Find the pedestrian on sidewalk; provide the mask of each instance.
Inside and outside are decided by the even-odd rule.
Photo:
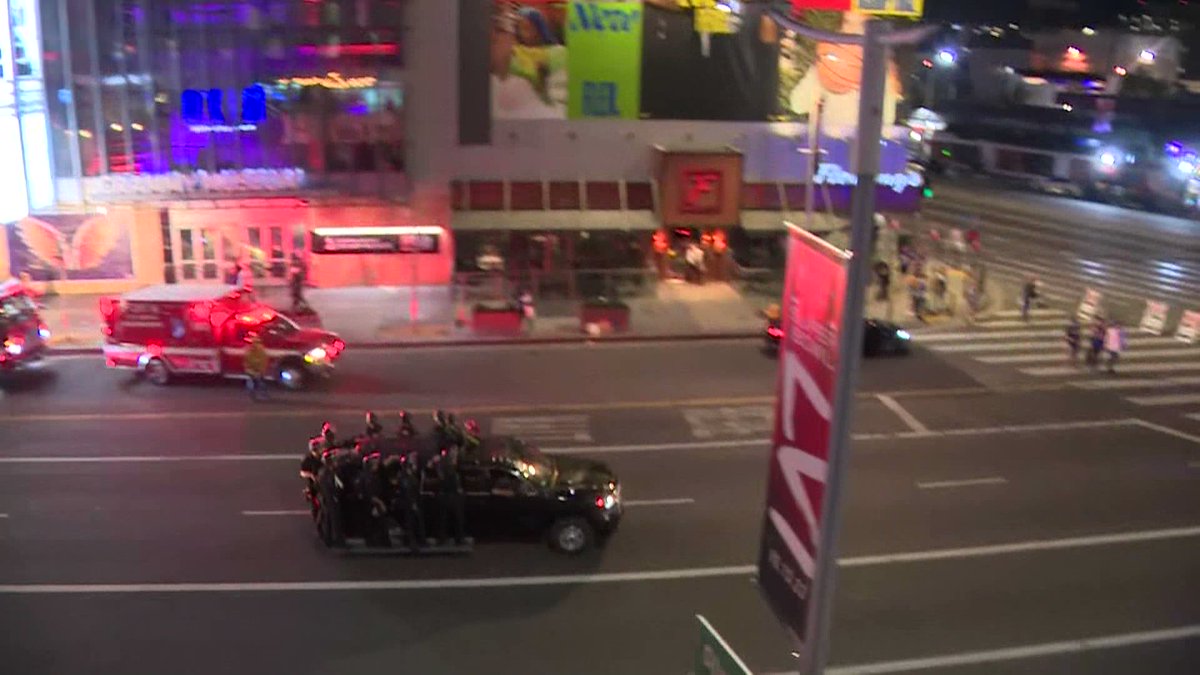
[[[925,323],[926,321],[924,317],[926,300],[927,285],[924,274],[911,276],[910,288],[912,311],[914,317],[920,322]]]
[[[303,261],[298,254],[292,253],[288,280],[292,306],[292,311],[298,313],[308,313],[309,309],[304,297],[304,289],[306,282],[307,271]]]
[[[1097,317],[1095,322],[1092,327],[1090,338],[1090,343],[1086,361],[1088,366],[1095,369],[1099,364],[1100,355],[1102,351],[1106,334],[1105,323],[1102,318]]]
[[[1023,287],[1021,297],[1021,317],[1023,321],[1029,321],[1030,316],[1030,312],[1038,296],[1038,281],[1037,277],[1030,277]]]
[[[1065,330],[1065,340],[1067,345],[1070,364],[1076,364],[1078,361],[1078,355],[1081,344],[1081,327],[1076,317],[1072,317],[1069,322]]]
[[[875,272],[878,284],[877,300],[881,302],[888,302],[890,295],[891,272],[889,264],[885,261],[881,260],[875,264]]]
[[[1112,321],[1108,326],[1105,332],[1104,342],[1103,346],[1108,356],[1108,360],[1107,369],[1109,373],[1115,374],[1115,366],[1121,354],[1126,349],[1126,336],[1123,328],[1118,321]]]
[[[269,362],[269,357],[260,336],[256,334],[250,338],[250,342],[244,356],[244,371],[247,377],[247,386],[251,399],[255,401],[267,398],[265,378]]]
[[[523,326],[527,332],[531,333],[534,328],[536,317],[536,310],[532,293],[527,288],[522,291],[518,297],[518,302],[521,313]]]

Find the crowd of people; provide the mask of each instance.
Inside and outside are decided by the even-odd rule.
[[[397,431],[387,435],[375,412],[366,413],[365,433],[348,440],[338,439],[335,427],[326,421],[319,435],[310,439],[300,472],[320,537],[328,547],[346,547],[348,538],[358,534],[369,547],[392,547],[391,531],[394,525],[403,530],[402,546],[415,551],[431,544],[469,546],[472,542],[465,532],[465,499],[459,463],[462,456],[474,456],[481,443],[478,424],[471,420],[460,426],[454,416],[439,410],[433,414],[434,428],[427,434],[419,433],[407,411],[399,411]],[[437,542],[427,539],[427,506],[433,506]]]
[[[1097,317],[1090,326],[1085,354],[1085,362],[1091,369],[1098,369],[1103,365],[1109,373],[1114,373],[1118,361],[1127,346],[1127,341],[1124,327],[1117,321]],[[1077,318],[1072,318],[1065,329],[1065,337],[1069,359],[1073,363],[1078,363],[1080,351],[1084,348],[1083,337],[1083,328]]]

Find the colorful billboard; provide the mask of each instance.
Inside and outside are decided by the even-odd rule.
[[[26,217],[6,226],[10,261],[10,271],[14,276],[28,272],[34,281],[64,280],[114,280],[134,278],[129,230],[128,225],[101,214],[85,215],[46,215]]]
[[[639,117],[643,13],[640,3],[613,1],[571,0],[566,35],[568,54],[568,118],[575,119],[621,118],[634,119]]]
[[[565,31],[565,20],[568,3],[564,1],[532,0],[522,1],[496,0],[494,4],[490,62],[490,77],[492,117],[500,120],[523,119],[566,119],[568,95],[568,55]]]
[[[767,500],[758,565],[758,585],[777,617],[802,645],[811,638],[810,599],[816,578],[823,572],[817,566],[823,506],[836,381],[840,363],[839,347],[848,254],[795,227],[789,229],[789,248],[782,307],[783,338],[780,345],[780,367],[777,384],[776,416],[768,478]]]

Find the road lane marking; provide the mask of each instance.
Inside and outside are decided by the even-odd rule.
[[[826,669],[827,675],[880,675],[1021,660],[1165,642],[1190,640],[1200,637],[1200,624],[1160,630],[1129,633],[1029,645],[992,650],[969,652],[903,660],[831,667]]]
[[[876,397],[882,404],[890,410],[914,432],[923,433],[929,432],[929,429],[905,408],[892,397],[884,394],[880,394]]]
[[[533,441],[572,441],[584,443],[591,443],[593,438],[590,432],[590,417],[584,414],[569,414],[565,415],[511,416],[494,417],[489,422],[493,434],[504,436],[514,436]]]
[[[750,575],[756,571],[756,565],[670,569],[666,570],[568,575],[550,575],[412,580],[408,579],[361,581],[258,582],[91,584],[14,584],[0,585],[0,595],[128,594],[233,593],[399,590],[438,590],[570,585],[683,580]]]
[[[696,617],[703,626],[708,632],[719,644],[724,653],[728,659],[732,660],[739,670],[744,673],[751,673],[751,670],[715,628],[704,616],[697,614]],[[719,672],[723,672],[719,665],[714,671]]]
[[[0,513],[0,519],[7,519],[9,518],[9,514],[5,513]]]
[[[1200,376],[1193,376],[1189,377],[1164,378],[1100,379],[1094,379],[1069,382],[1070,387],[1089,390],[1107,390],[1153,388],[1163,388],[1177,386],[1191,386],[1200,385]]]
[[[839,566],[845,568],[870,567],[886,565],[961,559],[1080,548],[1088,548],[1136,543],[1195,538],[1200,537],[1200,526],[1077,537],[1049,540],[1034,540],[1012,543],[948,549],[940,549],[902,553],[862,556],[839,559]]]
[[[1194,462],[1189,462],[1187,466],[1191,469],[1200,469],[1200,461],[1196,461]]]
[[[857,441],[902,440],[933,438],[979,436],[1004,434],[1092,429],[1139,425],[1141,420],[1131,419],[1080,421],[1074,422],[1042,423],[1023,425],[1008,425],[988,427],[946,429],[921,432],[917,431],[874,434],[856,434],[852,438]]]
[[[547,453],[560,455],[589,454],[605,454],[684,450],[728,449],[742,448],[764,447],[771,442],[766,438],[714,441],[700,441],[669,443],[617,445],[608,445],[553,447],[544,447],[540,449]]]
[[[1174,362],[1125,365],[1118,363],[1118,373],[1123,374],[1127,373],[1134,374],[1188,371],[1200,371],[1200,360],[1191,362]],[[1081,368],[1073,366],[1036,367],[1019,369],[1021,373],[1037,377],[1060,376],[1067,376],[1077,374]]]
[[[1139,396],[1126,397],[1126,400],[1140,406],[1162,406],[1184,404],[1193,404],[1200,403],[1200,394],[1175,394],[1171,395]]]
[[[1031,308],[1028,313],[1031,317],[1065,317],[1066,313],[1064,310],[1051,308]],[[1022,314],[1021,310],[1017,309],[1009,309],[1007,310],[1001,310],[992,313],[988,316],[1002,318],[1019,318]]]
[[[696,500],[693,498],[669,498],[665,499],[637,500],[626,500],[622,502],[622,506],[629,507],[660,506],[668,506],[689,505],[694,504]]]
[[[956,344],[928,344],[928,349],[940,353],[1016,352],[1025,351],[1053,351],[1065,355],[1065,346],[1061,333],[1057,332],[1053,336],[1047,335],[1042,337],[1053,337],[1058,338],[1034,341],[1019,341],[971,342]],[[1132,336],[1126,340],[1130,347],[1165,345],[1177,346],[1179,343],[1169,336]],[[1005,338],[1008,334],[996,333],[991,335],[996,338]]]
[[[1017,338],[1043,338],[1061,336],[1062,330],[1046,329],[1048,330],[1026,330],[995,332],[980,332],[974,331],[964,332],[920,333],[913,336],[918,344],[961,341],[967,342],[997,340]]]
[[[998,476],[990,477],[970,479],[916,482],[916,486],[920,489],[928,490],[977,486],[1006,484],[1008,482],[1005,478]]]
[[[264,516],[268,517],[275,516],[289,516],[310,515],[312,511],[308,510],[296,509],[298,510],[243,510],[241,515],[255,517]]]
[[[996,320],[983,319],[976,322],[973,327],[984,329],[1033,328],[1058,327],[1064,327],[1066,318],[1032,318],[1028,321],[1018,319]]]
[[[764,405],[750,406],[730,406],[684,409],[681,413],[687,422],[694,438],[707,439],[723,436],[743,437],[748,436],[756,437],[768,435],[774,427],[774,405]]]
[[[1200,436],[1191,434],[1163,425],[1140,419],[1135,419],[1134,423],[1145,428],[1152,430],[1200,445]]]
[[[995,364],[1043,363],[1066,360],[1066,347],[1060,346],[1062,354],[1044,353],[1008,355],[1000,356],[987,356],[975,357],[975,360],[982,363]],[[1139,350],[1130,350],[1123,353],[1121,357],[1121,362],[1132,360],[1144,360],[1177,357],[1182,356],[1200,356],[1200,349],[1193,347]]]
[[[1183,415],[1188,419],[1200,421],[1200,413],[1190,413]]]

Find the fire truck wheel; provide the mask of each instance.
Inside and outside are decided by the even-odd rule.
[[[159,359],[152,359],[146,363],[144,370],[144,375],[148,381],[158,386],[164,386],[168,384],[170,380],[170,372],[163,362]]]
[[[286,362],[280,365],[277,380],[281,385],[290,390],[299,390],[304,387],[306,374],[304,368],[298,364],[293,362]]]

